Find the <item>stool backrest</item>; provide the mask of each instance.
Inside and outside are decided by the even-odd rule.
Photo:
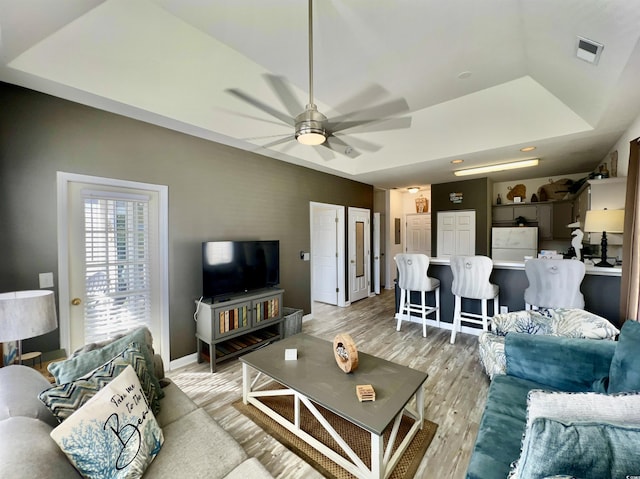
[[[539,307],[554,308],[584,308],[584,297],[580,290],[580,286],[585,274],[585,267],[582,262],[575,260],[530,259],[525,262],[525,271],[529,284],[524,293],[524,299],[526,303]]]
[[[428,291],[432,289],[432,283],[430,279],[427,275],[428,268],[430,263],[428,256],[423,254],[397,254],[394,259],[398,268],[399,275],[398,280],[398,286],[402,289],[413,291]]]
[[[492,299],[495,295],[495,291],[489,280],[493,267],[493,262],[490,257],[482,256],[452,256],[450,259],[450,264],[453,275],[452,294],[466,298],[479,299]]]

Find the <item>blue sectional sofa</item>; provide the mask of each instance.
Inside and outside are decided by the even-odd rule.
[[[623,327],[618,341],[607,341],[516,333],[507,334],[505,340],[507,375],[496,375],[490,386],[485,408],[467,472],[466,479],[503,479],[510,477],[533,479],[550,477],[563,474],[580,479],[601,479],[640,475],[640,416],[640,330],[640,323],[628,320]],[[540,416],[538,399],[544,395],[546,403],[555,403],[555,411],[551,412],[552,418]],[[518,470],[511,473],[512,463],[519,460]]]

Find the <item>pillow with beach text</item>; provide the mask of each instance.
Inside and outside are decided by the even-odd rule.
[[[52,431],[50,435],[84,478],[93,479],[128,479],[141,478],[147,468],[159,452],[164,441],[163,433],[155,418],[140,384],[138,377],[131,366],[127,366],[116,378],[103,388],[85,404]]]

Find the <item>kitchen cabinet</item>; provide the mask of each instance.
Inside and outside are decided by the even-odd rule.
[[[554,210],[555,202],[544,202],[540,203],[532,203],[520,205],[516,204],[494,206],[492,209],[492,226],[499,227],[516,226],[515,219],[519,217],[524,217],[527,221],[527,226],[537,226],[539,233],[539,240],[551,240],[555,238],[555,231],[554,227],[555,215]],[[566,225],[572,221],[566,221],[562,228],[566,230]],[[571,220],[571,211],[566,219]],[[563,219],[557,221],[565,221],[564,216]]]
[[[499,226],[515,226],[515,219],[522,216],[529,222],[538,222],[537,206],[532,204],[516,205],[512,205],[494,206],[492,212],[494,225]],[[496,225],[496,223],[510,223],[507,225],[504,224],[500,225]]]
[[[574,228],[569,228],[566,226],[574,221],[574,201],[557,201],[552,203],[553,210],[552,217],[552,238],[556,240],[569,240],[573,238],[571,234]]]
[[[549,203],[545,203],[536,205],[537,220],[539,235],[539,240],[550,240],[554,238],[554,234],[552,221],[552,217],[553,205]]]

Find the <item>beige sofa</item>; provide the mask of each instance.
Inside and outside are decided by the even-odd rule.
[[[143,476],[150,478],[172,478],[181,477],[214,479],[218,478],[239,479],[272,477],[256,458],[249,458],[243,449],[212,417],[196,404],[170,380],[163,378],[161,382],[165,397],[160,400],[161,407],[157,420],[163,432],[164,440],[161,450]],[[50,436],[51,431],[58,425],[58,421],[50,411],[38,398],[39,393],[52,385],[35,369],[25,366],[12,365],[0,369],[0,477],[25,478],[45,477],[49,479],[68,479],[80,476]]]

